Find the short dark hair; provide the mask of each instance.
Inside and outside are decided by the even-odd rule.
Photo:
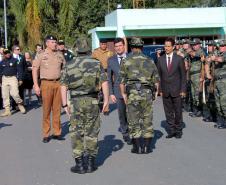
[[[172,46],[176,45],[175,44],[175,40],[173,38],[169,37],[164,41],[167,42],[171,42]]]
[[[116,43],[122,42],[124,46],[125,44],[125,42],[123,38],[115,38],[114,42],[114,46]]]
[[[18,45],[13,45],[12,47],[12,51],[16,50],[15,49],[19,47],[20,48]]]
[[[43,46],[41,44],[37,44],[36,43],[35,48],[40,47],[42,48]]]

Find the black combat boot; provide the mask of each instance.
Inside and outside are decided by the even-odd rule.
[[[142,146],[141,151],[141,153],[146,154],[148,154],[152,152],[151,144],[152,138],[144,138],[143,148]]]
[[[133,138],[132,141],[132,146],[131,153],[141,154],[139,153],[141,153],[140,148],[141,150],[140,139],[141,138]]]
[[[91,173],[95,171],[96,169],[97,171],[97,167],[95,165],[95,157],[90,155],[88,155],[87,158],[87,168],[86,172],[89,173]]]
[[[83,157],[84,156],[79,156],[81,157],[75,158],[76,165],[72,167],[71,168],[71,172],[80,174],[84,174],[85,172],[84,164]]]

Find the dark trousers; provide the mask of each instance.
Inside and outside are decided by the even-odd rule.
[[[178,133],[182,132],[182,100],[180,96],[176,97],[169,96],[167,97],[163,97],[163,103],[166,119],[166,120],[169,125],[169,129],[170,133]]]
[[[117,98],[117,103],[118,113],[120,125],[120,130],[121,128],[122,135],[128,135],[128,124],[126,114],[126,106],[124,101],[123,98]]]

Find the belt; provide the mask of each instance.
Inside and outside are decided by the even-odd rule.
[[[43,78],[40,80],[49,81],[59,81],[60,79],[61,78],[55,79],[47,79]]]
[[[85,97],[98,98],[98,93],[91,93],[93,94],[89,94],[77,95],[71,95],[71,98],[76,98]]]
[[[190,72],[190,75],[192,75],[200,73],[200,70],[196,70],[198,71],[194,71]]]
[[[220,75],[216,77],[215,76],[215,80],[217,80],[226,79],[226,74],[222,74],[224,75]]]
[[[104,69],[104,72],[107,72],[107,69]]]
[[[16,77],[16,75],[9,76],[5,75],[2,75],[7,78],[14,77]]]

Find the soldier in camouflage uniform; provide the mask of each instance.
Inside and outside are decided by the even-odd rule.
[[[155,96],[155,86],[159,80],[158,72],[156,67],[153,61],[145,56],[141,51],[143,46],[143,42],[141,38],[133,37],[130,44],[132,51],[131,55],[122,61],[120,68],[120,75],[119,80],[120,84],[120,88],[123,98],[127,105],[127,115],[129,130],[129,134],[132,140],[133,147],[131,151],[133,153],[148,153],[152,152],[150,144],[152,139],[154,135],[153,124],[153,108],[152,103]]]
[[[73,152],[73,156],[75,159],[76,165],[70,169],[75,173],[90,173],[96,170],[97,168],[95,165],[95,160],[98,150],[97,141],[98,143],[98,136],[100,129],[100,119],[98,101],[98,92],[102,86],[104,98],[103,112],[108,105],[109,90],[108,87],[107,77],[104,71],[101,67],[100,62],[96,60],[91,58],[89,54],[90,50],[88,46],[88,42],[84,39],[77,39],[77,45],[78,49],[77,50],[78,57],[75,59],[68,62],[63,68],[61,80],[62,106],[66,112],[70,117],[70,130],[69,128],[71,139]],[[67,105],[67,89],[70,90],[71,102],[73,107],[73,111],[71,113]],[[86,153],[88,157],[84,157]]]
[[[200,39],[196,38],[191,42],[191,43],[193,50],[194,51],[190,51],[189,54],[191,58],[190,75],[191,83],[192,103],[192,113],[188,114],[192,117],[198,117],[202,116],[203,102],[203,95],[202,97],[203,89],[203,85],[205,70],[204,65],[205,57],[205,53],[201,46],[201,42]]]
[[[217,109],[219,117],[217,124],[215,126],[218,128],[226,128],[226,122],[225,124],[226,118],[226,40],[224,40],[220,42],[219,50],[220,52],[219,58],[218,56],[216,60],[218,61],[215,65],[215,96]]]
[[[217,60],[219,53],[217,49],[217,43],[213,40],[206,43],[208,47],[208,54],[205,60],[205,80],[204,84],[205,88],[205,98],[206,102],[203,106],[203,121],[208,122],[215,122],[217,118],[216,105],[215,103],[214,88],[215,83],[214,85],[215,68],[215,64],[217,61]]]

